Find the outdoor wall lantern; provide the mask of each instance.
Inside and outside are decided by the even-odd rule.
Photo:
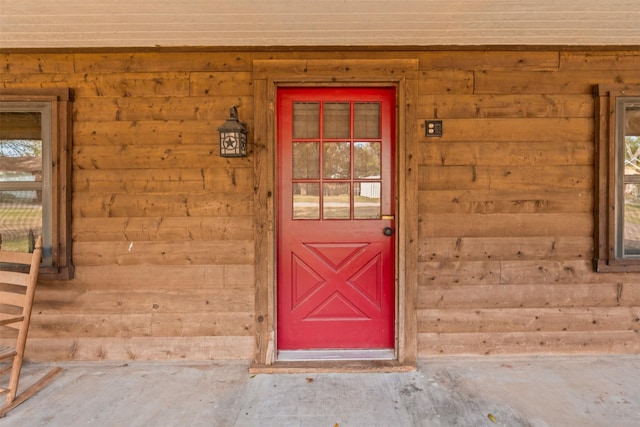
[[[246,157],[247,153],[247,128],[245,123],[239,122],[236,105],[230,108],[230,116],[218,130],[220,137],[220,157]]]

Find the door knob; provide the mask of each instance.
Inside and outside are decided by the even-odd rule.
[[[383,234],[386,236],[392,236],[394,231],[393,230],[391,227],[385,227],[383,230]]]

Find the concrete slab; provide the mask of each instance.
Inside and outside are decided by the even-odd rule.
[[[622,356],[471,357],[452,357],[421,360],[415,372],[391,373],[249,374],[247,362],[176,363],[156,362],[55,364],[65,369],[51,384],[0,420],[0,427],[53,426],[279,426],[317,426],[321,427],[384,426],[640,426],[640,355]],[[24,367],[23,384],[25,388],[48,370],[51,365],[29,364]]]

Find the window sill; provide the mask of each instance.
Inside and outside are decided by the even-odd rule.
[[[620,259],[612,260],[594,259],[594,268],[596,272],[601,272],[605,273],[610,272],[614,273],[635,272],[640,272],[640,259],[636,260],[622,260]]]
[[[67,266],[58,268],[54,267],[40,267],[39,272],[39,278],[47,280],[68,280],[72,279],[74,275],[74,271],[73,266]]]

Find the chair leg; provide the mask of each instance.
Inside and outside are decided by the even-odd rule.
[[[19,382],[19,378],[22,366],[23,358],[22,354],[19,352],[14,358],[10,374],[8,392],[6,399],[7,404],[11,403],[15,398]]]
[[[15,398],[12,402],[8,402],[5,406],[0,409],[0,418],[5,417],[7,413],[16,407],[24,402],[46,386],[63,368],[57,367],[51,370],[44,376],[30,387]]]

